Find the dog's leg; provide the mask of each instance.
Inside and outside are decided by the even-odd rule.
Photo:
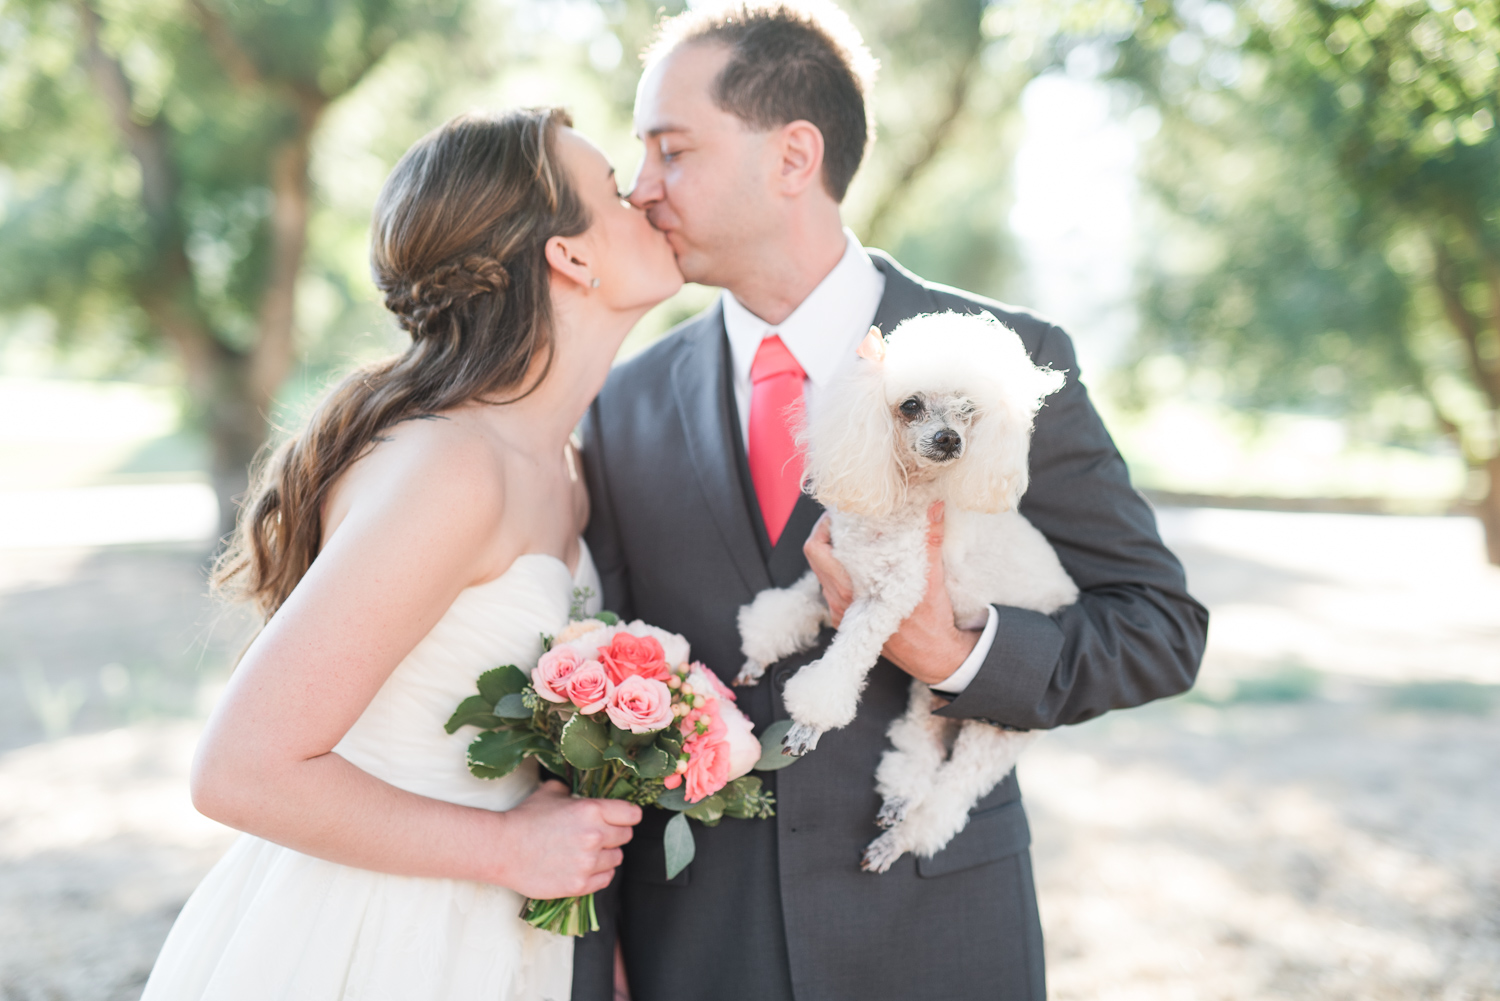
[[[828,620],[828,612],[817,576],[810,570],[789,588],[764,590],[738,612],[738,623],[745,663],[733,683],[737,685],[755,685],[769,665],[794,654],[810,649],[816,642],[819,631]]]
[[[898,825],[883,832],[867,846],[863,853],[861,861],[861,869],[867,872],[884,873],[905,853],[912,850],[914,846],[908,840],[903,825]]]
[[[884,801],[876,822],[887,830],[868,845],[863,854],[860,868],[875,873],[885,873],[902,854],[913,849],[911,829],[906,822],[908,815],[920,808],[935,784],[947,753],[946,737],[956,723],[932,714],[934,699],[931,688],[913,679],[907,712],[893,722],[888,732],[894,746],[885,752],[876,773],[876,787]]]
[[[815,748],[821,734],[829,730],[841,728],[853,720],[868,672],[874,666],[886,641],[917,605],[925,588],[925,579],[916,580],[917,587],[890,588],[897,593],[859,597],[850,605],[830,646],[822,658],[801,668],[786,685],[782,699],[795,723],[784,739],[784,749],[797,756]]]
[[[832,643],[820,659],[803,667],[787,682],[782,700],[795,723],[782,742],[787,753],[799,755],[815,748],[822,733],[848,725],[853,719],[869,670],[874,666],[886,641],[919,603],[926,589],[927,571],[925,521],[882,532],[870,533],[882,543],[876,551],[880,560],[862,560],[862,565],[846,564],[855,578],[856,597],[845,613]]]
[[[929,790],[946,753],[944,735],[952,722],[933,715],[933,694],[929,687],[914,678],[911,683],[908,710],[893,721],[887,732],[892,745],[883,755],[876,773],[876,791],[882,796],[883,804],[875,820],[883,828],[893,827],[903,819],[908,811],[919,804]]]
[[[972,808],[1009,774],[1026,748],[1039,736],[1039,731],[1019,732],[1006,730],[975,720],[966,720],[962,724],[951,755],[937,772],[930,792],[916,808],[909,812],[901,826],[903,838],[916,854],[929,858],[944,847],[967,825]]]

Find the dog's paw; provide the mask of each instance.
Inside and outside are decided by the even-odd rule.
[[[902,797],[895,797],[884,801],[877,815],[876,820],[877,825],[884,829],[889,829],[904,821],[909,807],[909,801]]]
[[[824,730],[804,723],[794,723],[783,739],[783,753],[799,757],[815,749]]]
[[[856,714],[862,685],[859,679],[842,676],[826,654],[822,659],[804,666],[789,678],[783,690],[783,703],[791,717],[821,731],[840,729],[852,722]]]
[[[766,665],[754,659],[748,659],[732,682],[733,686],[753,686],[757,684],[766,671]]]
[[[885,873],[904,852],[898,841],[894,831],[886,831],[868,845],[862,856],[861,867],[865,872]]]

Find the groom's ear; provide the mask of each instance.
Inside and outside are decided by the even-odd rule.
[[[814,124],[805,120],[796,120],[784,125],[776,134],[777,151],[779,155],[779,188],[782,195],[793,196],[802,194],[810,185],[821,184],[825,149],[822,133]]]

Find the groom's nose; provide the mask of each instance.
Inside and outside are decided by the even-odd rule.
[[[632,206],[644,210],[661,201],[663,196],[660,171],[652,166],[650,155],[642,159],[627,195],[627,199]]]

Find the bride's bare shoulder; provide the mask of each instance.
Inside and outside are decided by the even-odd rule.
[[[417,415],[385,428],[364,452],[332,485],[324,510],[325,539],[356,507],[381,517],[437,515],[460,530],[469,526],[492,527],[497,523],[505,503],[505,471],[493,438],[461,412]]]

